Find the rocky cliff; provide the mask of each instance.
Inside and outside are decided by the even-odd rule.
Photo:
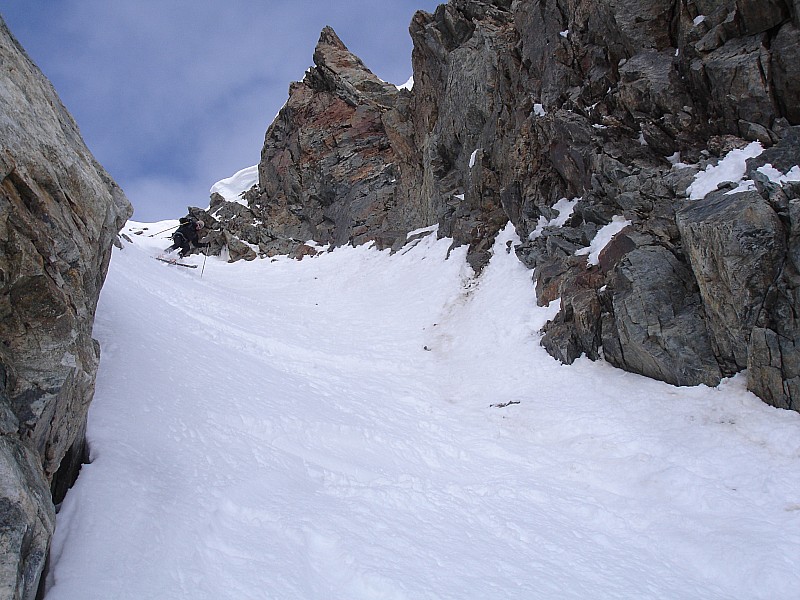
[[[403,243],[407,231],[439,222],[439,234],[470,246],[469,261],[479,271],[498,230],[511,220],[522,241],[515,251],[533,271],[539,303],[560,299],[560,313],[544,330],[543,345],[557,359],[568,363],[583,355],[678,385],[713,384],[747,368],[750,389],[774,406],[800,410],[800,310],[799,182],[764,175],[770,167],[785,175],[800,159],[800,3],[794,0],[452,0],[432,13],[418,12],[412,22],[414,87],[409,93],[381,82],[326,28],[304,80],[291,85],[288,102],[267,132],[259,169],[259,184],[244,195],[248,206],[212,199],[212,212],[230,236],[258,246],[261,253],[302,252],[302,240],[341,244],[374,240],[384,248]],[[747,187],[724,186],[695,198],[687,191],[698,173],[730,152],[756,140],[765,151],[746,162]],[[621,229],[597,257],[590,256],[592,240],[611,223]]]
[[[72,481],[86,453],[84,437],[87,410],[92,397],[100,350],[91,336],[94,313],[115,236],[132,211],[124,195],[85,147],[76,125],[51,86],[0,20],[0,342],[0,598],[34,599],[55,522],[54,502],[58,502]]]

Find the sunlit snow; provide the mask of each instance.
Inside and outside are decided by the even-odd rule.
[[[709,193],[716,190],[721,183],[730,182],[738,184],[743,181],[746,171],[746,161],[759,155],[763,152],[763,148],[759,142],[752,142],[742,149],[734,149],[727,154],[715,165],[711,165],[696,175],[692,184],[688,187],[687,191],[691,199],[695,200],[704,198]]]
[[[598,230],[589,246],[580,249],[575,252],[576,255],[587,255],[587,262],[590,266],[599,264],[599,255],[618,233],[632,223],[623,216],[614,216],[610,222]]]
[[[224,197],[227,201],[245,203],[241,196],[242,193],[248,190],[258,182],[258,164],[241,170],[230,177],[217,182],[210,189],[211,194],[218,193]]]
[[[478,152],[482,149],[478,148],[473,151],[470,156],[469,161],[469,165],[468,165],[470,169],[474,166]]]
[[[536,228],[529,235],[529,239],[532,240],[540,236],[546,227],[562,227],[572,215],[575,206],[581,198],[574,198],[570,200],[566,198],[562,198],[551,207],[559,214],[555,218],[548,220],[543,216],[540,216]]]
[[[98,309],[94,334],[103,350],[88,434],[92,457],[61,507],[53,545],[47,600],[450,599],[584,600],[589,599],[795,599],[800,588],[800,414],[769,407],[747,392],[741,376],[716,388],[678,388],[583,359],[562,366],[539,347],[539,330],[558,308],[537,308],[530,273],[516,258],[511,226],[498,235],[491,262],[478,278],[465,262],[465,250],[428,235],[394,254],[367,246],[342,248],[300,261],[283,258],[229,264],[209,256],[203,270],[171,266],[151,258],[170,242],[166,236],[146,237],[168,225],[130,223],[125,232],[134,241],[115,251]],[[201,266],[204,257],[191,255],[186,261]]]
[[[796,165],[794,166],[785,173],[774,167],[771,163],[767,163],[756,170],[767,176],[769,180],[780,185],[789,182],[800,182],[800,166]]]

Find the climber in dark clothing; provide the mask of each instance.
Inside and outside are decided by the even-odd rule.
[[[179,220],[180,225],[172,235],[173,245],[168,248],[166,252],[171,252],[180,248],[179,256],[182,258],[191,253],[191,246],[200,247],[207,246],[207,244],[203,244],[198,241],[200,232],[204,226],[203,220],[197,220],[192,217],[184,217]]]

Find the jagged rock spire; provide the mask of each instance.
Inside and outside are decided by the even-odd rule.
[[[393,105],[397,91],[396,87],[381,80],[370,71],[361,60],[349,50],[331,27],[327,25],[322,31],[313,56],[316,67],[310,71],[306,78],[310,82],[322,82],[328,91],[334,91],[349,103],[355,104],[366,99],[387,107]]]
[[[267,132],[259,169],[259,186],[247,193],[248,207],[215,204],[214,216],[220,220],[242,222],[257,220],[267,225],[257,228],[236,228],[235,234],[260,247],[262,254],[293,253],[308,239],[339,245],[377,240],[390,244],[402,233],[412,228],[395,227],[386,214],[397,205],[396,182],[400,177],[398,148],[410,148],[411,142],[402,143],[404,120],[402,107],[408,105],[408,93],[379,79],[345,45],[331,27],[322,30],[314,55],[315,66],[308,70],[303,80],[291,85],[287,102]]]

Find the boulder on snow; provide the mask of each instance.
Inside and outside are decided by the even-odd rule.
[[[734,194],[721,190],[712,193],[700,200],[691,200],[678,212],[677,220],[686,254],[699,287],[714,353],[725,375],[729,376],[746,368],[750,333],[755,325],[768,293],[780,271],[786,250],[784,228],[776,213],[756,190]]]
[[[247,261],[253,260],[257,257],[257,253],[248,245],[229,233],[225,232],[224,235],[224,243],[228,250],[228,262],[232,263],[243,259]]]
[[[720,378],[720,371],[713,354],[703,315],[703,307],[696,283],[688,266],[680,262],[671,251],[659,245],[638,247],[626,254],[612,272],[609,284],[608,310],[602,315],[602,338],[604,355],[609,362],[624,369],[677,385],[716,385]]]

